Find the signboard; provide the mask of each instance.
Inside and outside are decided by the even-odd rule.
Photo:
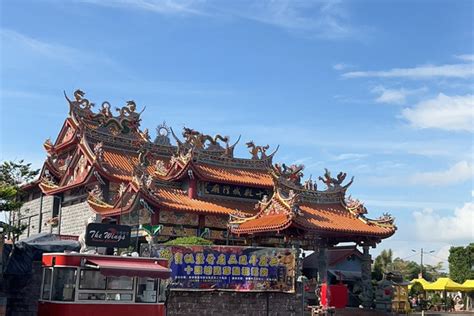
[[[171,246],[153,245],[150,251],[150,256],[168,259],[169,265],[172,271],[172,288],[189,289],[220,289],[238,291],[269,291],[294,292],[295,270],[295,251],[291,249],[224,246]]]
[[[86,230],[85,241],[87,246],[97,247],[118,248],[126,248],[130,246],[131,227],[127,225],[104,224],[102,223],[88,223]]]
[[[224,184],[211,182],[204,182],[202,188],[203,194],[222,196],[227,196],[237,198],[260,200],[262,199],[264,195],[271,196],[271,191],[265,189],[250,187],[235,185]]]

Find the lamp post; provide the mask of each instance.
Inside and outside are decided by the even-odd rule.
[[[423,254],[430,254],[436,252],[433,250],[424,252],[423,248],[421,248],[420,253],[420,271],[419,278],[423,278]],[[417,253],[417,251],[413,249],[412,248],[412,252]]]

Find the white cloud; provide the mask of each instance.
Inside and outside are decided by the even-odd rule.
[[[402,115],[413,127],[422,129],[427,128],[435,128],[454,131],[474,131],[474,99],[473,95],[455,96],[448,96],[441,93],[436,98],[430,99],[419,103],[412,108],[406,108],[402,111]]]
[[[474,76],[474,68],[471,64],[467,63],[466,64],[434,65],[419,66],[411,68],[395,68],[383,71],[363,71],[349,72],[342,74],[342,77],[347,78],[379,77],[380,78],[396,78],[419,79],[425,79],[445,77],[448,78],[468,78]]]
[[[417,211],[413,213],[417,235],[420,240],[429,241],[443,241],[447,242],[464,241],[470,241],[474,240],[474,202],[469,202],[464,204],[461,208],[456,208],[451,215],[441,215],[431,209],[425,209],[421,211]]]
[[[178,1],[170,0],[76,0],[80,2],[109,7],[123,8],[128,9],[138,9],[162,14],[185,15],[200,15],[205,13],[199,9],[199,5],[203,3],[203,1],[189,0]]]
[[[9,29],[0,29],[0,38],[3,45],[10,56],[5,57],[7,60],[6,64],[10,64],[16,61],[17,62],[22,63],[26,61],[21,58],[23,52],[27,52],[29,56],[40,57],[52,60],[73,66],[89,63],[98,63],[104,65],[114,65],[114,62],[106,56],[92,53],[60,44],[41,40],[31,37]]]
[[[461,60],[468,61],[474,61],[474,54],[464,54],[462,55],[456,55],[455,57]]]
[[[233,18],[244,19],[281,28],[293,32],[301,32],[312,37],[335,39],[336,38],[353,38],[357,35],[356,28],[350,25],[348,15],[340,1],[304,1],[282,0],[243,1],[187,0],[183,1],[169,0],[75,0],[79,2],[116,8],[135,9],[144,10],[162,15],[195,16],[203,15],[208,17],[221,18]]]
[[[336,63],[338,64],[334,64],[333,67],[334,70],[338,70],[339,71],[344,70],[350,68],[351,68],[355,67],[349,64],[341,63]]]
[[[344,153],[339,155],[338,155],[332,159],[337,161],[346,160],[358,160],[362,158],[364,158],[368,156],[367,154],[351,153]]]
[[[421,92],[426,91],[426,88],[416,89],[407,89],[403,88],[397,89],[390,89],[383,86],[377,86],[372,89],[371,92],[380,95],[374,100],[378,103],[397,104],[402,104],[406,103],[407,96],[416,94]]]
[[[451,185],[464,182],[473,178],[474,176],[473,163],[466,161],[460,161],[452,166],[446,170],[430,172],[422,172],[414,174],[411,178],[411,182],[414,184],[421,184],[431,186],[440,186]]]

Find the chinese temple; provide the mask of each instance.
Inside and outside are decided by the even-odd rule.
[[[320,251],[323,259],[325,248],[344,242],[351,242],[363,247],[370,268],[368,248],[393,235],[396,229],[393,218],[387,214],[378,219],[370,219],[362,202],[352,198],[346,194],[354,179],[346,179],[346,173],[340,172],[334,177],[328,169],[319,179],[320,184],[310,179],[303,181],[303,165],[289,165],[274,162],[278,147],[260,146],[251,141],[245,143],[250,153],[248,158],[234,157],[234,150],[241,138],[233,142],[229,137],[220,135],[211,136],[186,127],[180,134],[163,123],[156,128],[157,136],[152,139],[147,128],[141,130],[140,123],[143,110],[139,111],[134,101],[128,101],[125,106],[114,109],[108,101],[103,102],[97,111],[93,111],[95,105],[87,99],[81,90],[76,90],[72,98],[65,96],[69,106],[69,113],[55,141],[47,140],[44,144],[47,156],[38,180],[25,188],[31,193],[26,205],[29,209],[19,220],[30,225],[29,234],[48,230],[59,234],[77,236],[82,233],[87,222],[111,222],[132,225],[144,239],[160,242],[182,236],[202,236],[218,244],[285,246],[296,245],[305,249]]]

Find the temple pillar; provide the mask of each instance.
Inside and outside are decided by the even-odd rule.
[[[322,305],[327,306],[328,304],[328,299],[327,274],[327,246],[323,245],[325,246],[319,246],[317,252],[318,253],[317,257],[318,275],[318,284],[320,288],[319,298],[319,304]],[[326,301],[324,302],[322,301],[322,297],[326,297]],[[325,291],[325,293],[322,292]]]
[[[319,247],[318,252],[318,276],[319,282],[320,284],[328,282],[327,281],[327,248],[325,247]]]
[[[374,293],[371,279],[371,262],[372,264],[371,256],[369,252],[369,246],[363,245],[363,254],[361,266],[362,292],[360,296],[361,302],[364,308],[368,308],[372,307],[373,301],[373,297]]]
[[[188,196],[191,200],[192,199],[196,198],[197,194],[197,182],[196,178],[193,177],[195,176],[190,176],[189,182],[188,185]],[[189,174],[192,175],[192,173]]]

